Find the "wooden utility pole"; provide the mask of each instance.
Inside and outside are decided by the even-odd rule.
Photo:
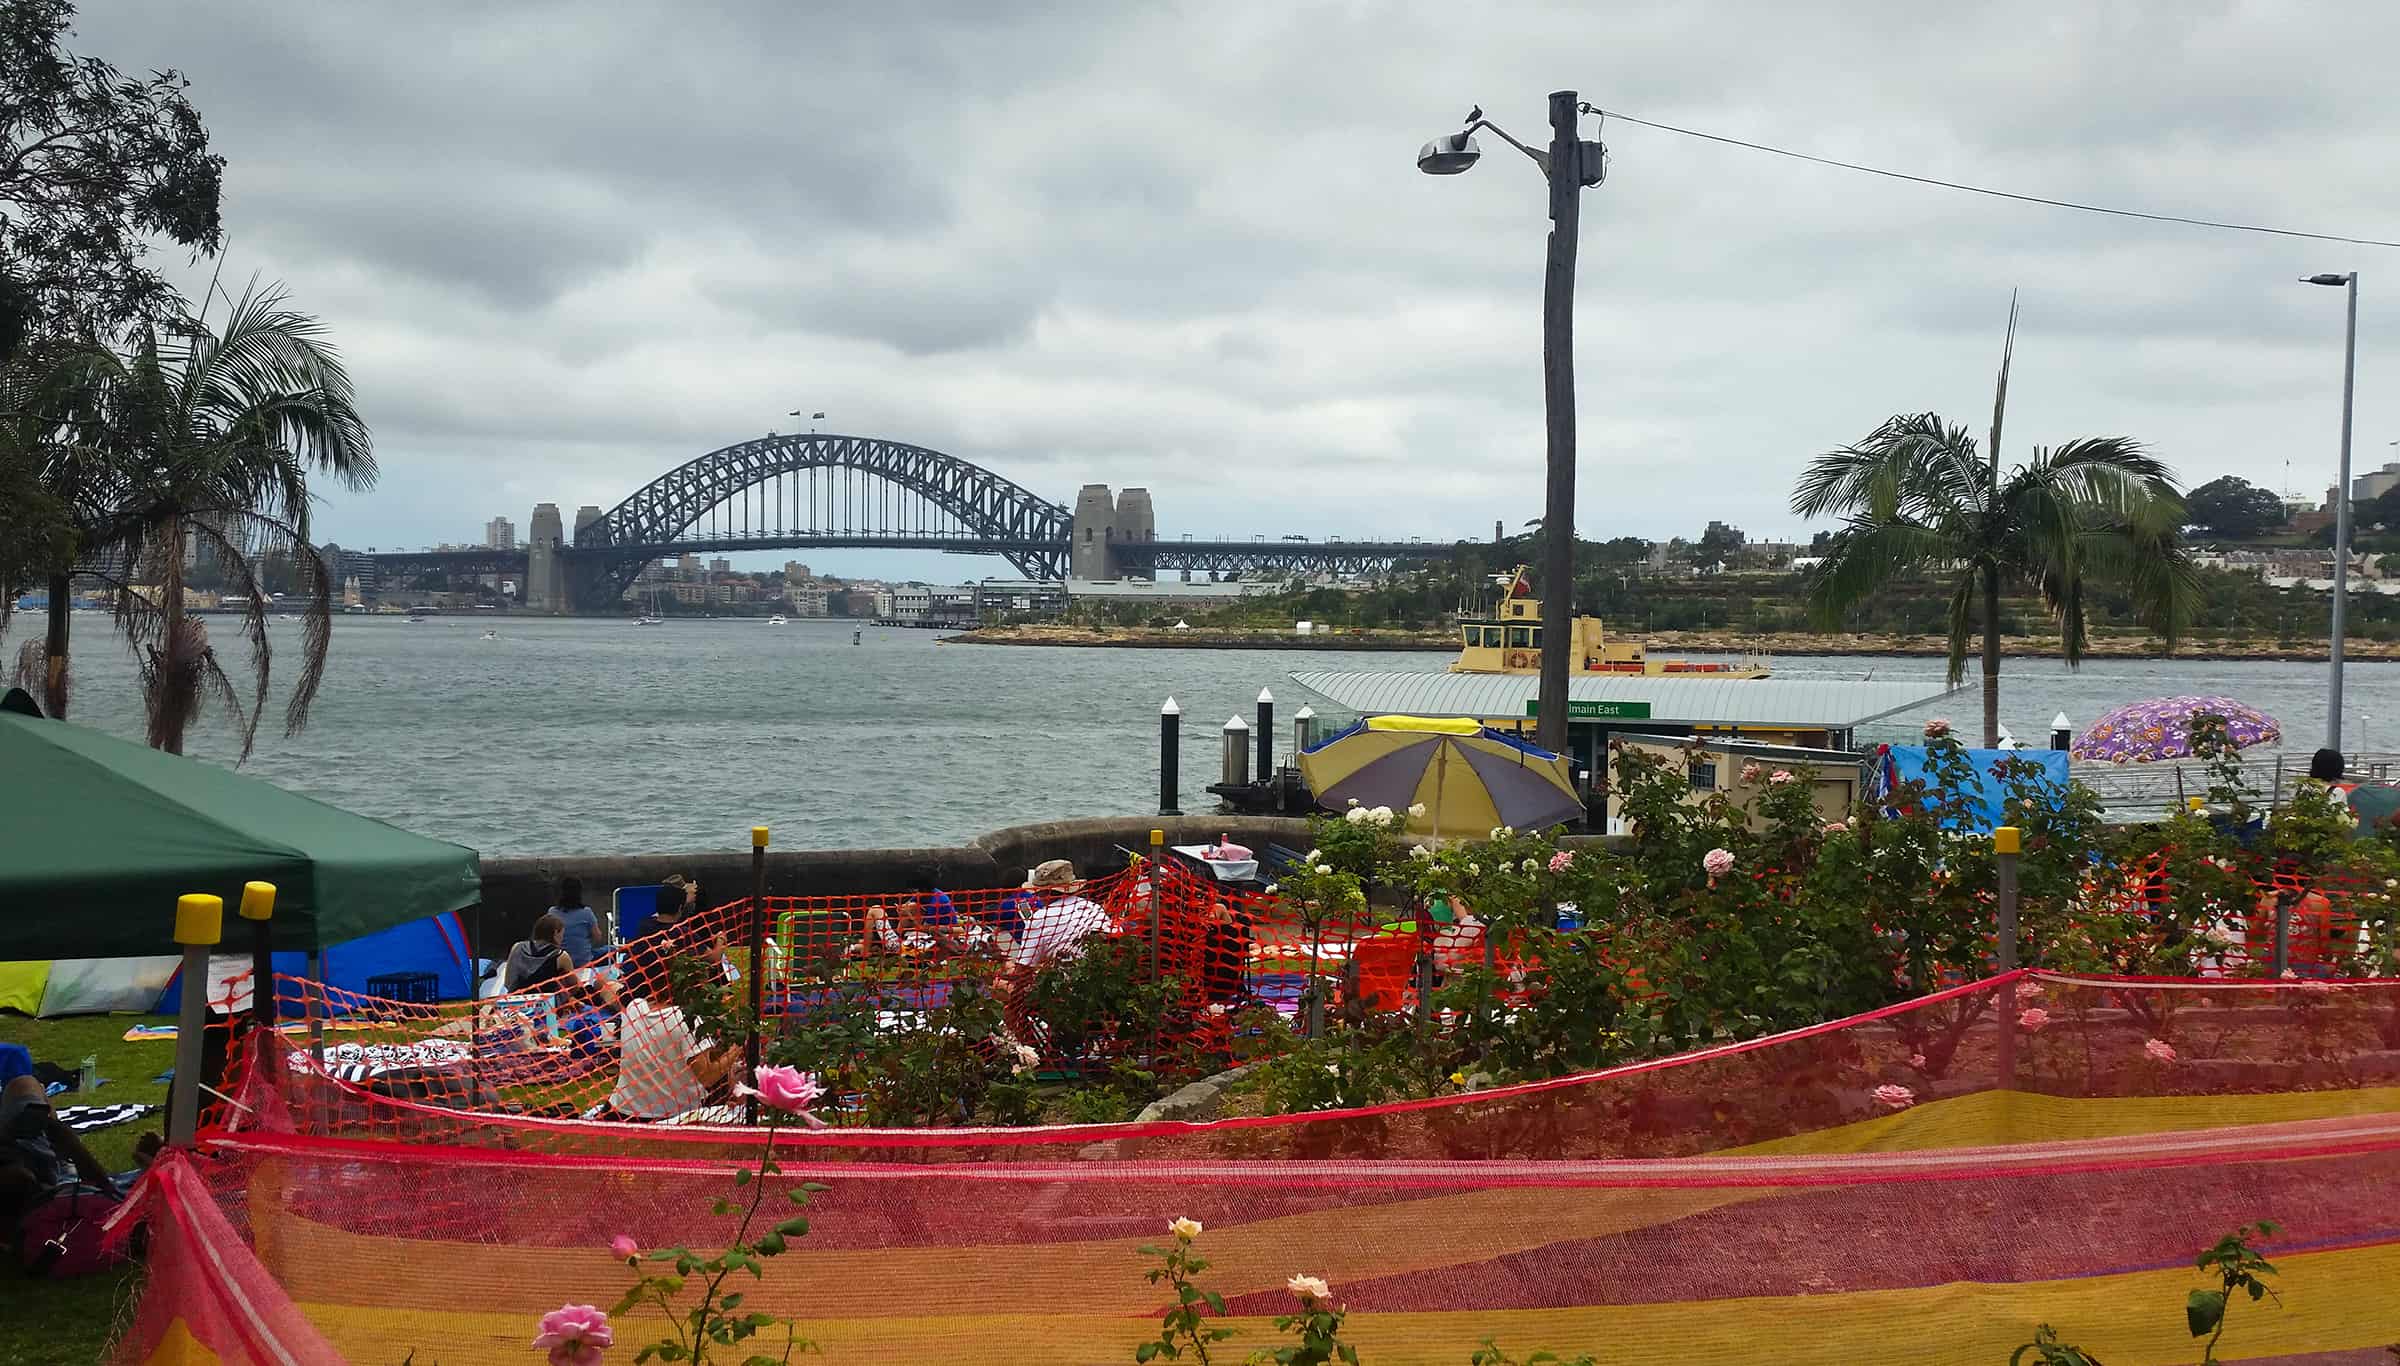
[[[1547,168],[1552,226],[1548,241],[1543,320],[1543,366],[1547,432],[1547,456],[1542,629],[1536,737],[1542,748],[1567,753],[1575,548],[1576,420],[1573,369],[1573,320],[1575,269],[1579,231],[1582,150],[1577,136],[1578,95],[1570,89],[1550,94],[1551,139]]]

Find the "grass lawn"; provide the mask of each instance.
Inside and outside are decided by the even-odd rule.
[[[64,1281],[32,1283],[19,1280],[0,1296],[0,1362],[33,1366],[86,1366],[99,1360],[117,1324],[128,1316],[140,1279],[138,1268],[121,1273]],[[0,1012],[0,1041],[23,1043],[36,1059],[74,1068],[86,1054],[98,1055],[100,1076],[107,1081],[92,1098],[69,1092],[54,1099],[53,1104],[166,1102],[167,1088],[151,1081],[173,1065],[173,1041],[124,1042],[122,1034],[144,1016],[94,1016],[41,1020]],[[132,1144],[145,1130],[165,1130],[164,1113],[84,1136],[84,1142],[112,1172],[130,1169]],[[0,1275],[14,1277],[13,1266]]]

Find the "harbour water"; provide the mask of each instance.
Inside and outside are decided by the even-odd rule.
[[[942,645],[934,632],[856,627],[845,621],[692,620],[639,628],[624,620],[341,618],[324,689],[308,729],[295,738],[265,726],[246,771],[349,808],[491,853],[593,853],[745,846],[749,824],[769,823],[779,848],[946,845],[1007,824],[1155,811],[1157,710],[1170,694],[1184,707],[1184,807],[1204,809],[1226,718],[1250,715],[1261,686],[1276,691],[1282,754],[1292,713],[1308,701],[1287,676],[1292,669],[1441,670],[1447,655],[1289,651],[1130,650]],[[2004,676],[2003,717],[2018,736],[2039,744],[2055,711],[2082,723],[2116,702],[2180,692],[2222,692],[2276,714],[2302,761],[2323,736],[2325,666],[2305,663],[2098,660],[2072,672],[2056,661],[2009,661]],[[100,615],[78,615],[74,720],[137,738],[143,727],[131,660]],[[2348,738],[2353,748],[2400,749],[2400,665],[2368,663],[2347,672]],[[1780,657],[1773,661],[1778,677],[1914,679],[1939,687],[1940,660]],[[190,739],[192,754],[229,762],[235,750],[224,724],[211,718]],[[1980,703],[1971,689],[1928,709],[1971,729]],[[298,625],[277,623],[279,670],[297,665]],[[19,615],[0,642],[10,659],[40,621]],[[1861,739],[1905,739],[1921,720],[1897,717]],[[237,657],[230,620],[216,618],[216,639]]]

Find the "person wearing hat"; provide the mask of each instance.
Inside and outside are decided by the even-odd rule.
[[[1079,893],[1082,885],[1070,860],[1053,858],[1030,869],[1024,885],[1038,904],[1024,912],[1024,928],[1009,959],[1013,968],[1028,974],[1048,964],[1080,953],[1086,940],[1109,931],[1110,921],[1105,909]]]

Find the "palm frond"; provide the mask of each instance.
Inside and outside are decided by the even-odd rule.
[[[1971,569],[1962,575],[1952,593],[1947,612],[1948,640],[1946,682],[1949,687],[1957,687],[1965,677],[1967,655],[1970,643],[1975,637],[1974,607],[1981,576],[1981,570]]]
[[[1838,625],[1844,615],[1897,579],[1958,555],[1959,547],[1932,529],[1901,518],[1874,521],[1859,518],[1833,536],[1822,563],[1810,577],[1807,598],[1812,617],[1824,626]]]

